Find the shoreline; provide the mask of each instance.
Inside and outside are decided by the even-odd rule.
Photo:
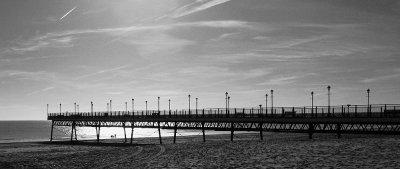
[[[236,134],[232,143],[229,134],[211,135],[206,136],[206,142],[202,142],[202,136],[183,136],[177,137],[177,144],[173,144],[173,137],[163,137],[163,145],[159,144],[158,138],[136,138],[133,145],[127,143],[123,144],[124,139],[112,139],[102,140],[101,144],[96,144],[95,140],[72,142],[67,141],[53,142],[28,142],[0,144],[0,168],[285,168],[321,168],[325,167],[340,168],[400,168],[400,144],[400,136],[394,135],[357,135],[345,134],[339,139],[333,134],[316,134],[313,139],[308,139],[308,135],[301,133],[273,133],[264,135],[264,140],[260,140],[258,133],[248,133],[244,134]]]

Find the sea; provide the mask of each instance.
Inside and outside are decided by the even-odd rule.
[[[33,142],[48,141],[50,140],[51,126],[51,121],[44,120],[42,121],[0,121],[0,143],[27,142]],[[111,139],[111,136],[116,136],[116,138],[124,138],[124,131],[122,127],[102,127],[100,134],[100,139]],[[53,132],[53,140],[58,141],[69,140],[71,136],[71,127],[63,126],[55,126]],[[96,139],[96,132],[94,127],[77,127],[77,136],[78,140],[89,140]],[[158,130],[155,128],[134,128],[133,137],[135,138],[154,137],[158,137]],[[177,130],[177,136],[187,136],[200,135],[202,134],[201,130]],[[173,136],[174,131],[170,129],[161,129],[161,133],[162,137],[169,136]],[[206,133],[207,135],[216,134],[228,134],[231,132],[225,131],[208,131],[207,129]],[[129,139],[132,132],[130,128],[126,128],[126,134]]]

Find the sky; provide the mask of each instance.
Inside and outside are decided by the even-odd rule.
[[[74,111],[74,102],[80,105],[80,111],[90,111],[90,102],[94,101],[94,111],[105,111],[111,99],[113,110],[125,110],[125,101],[131,111],[131,98],[135,99],[135,110],[143,110],[147,99],[149,109],[157,109],[157,97],[160,97],[160,109],[168,109],[168,100],[171,99],[171,109],[183,109],[188,107],[188,95],[191,94],[191,107],[195,108],[195,98],[198,98],[198,108],[208,108],[225,107],[225,92],[230,93],[230,107],[255,107],[261,104],[265,107],[265,94],[269,94],[268,103],[270,107],[270,90],[274,89],[274,106],[309,106],[311,102],[310,92],[314,90],[314,105],[327,105],[327,85],[331,86],[331,105],[352,104],[367,104],[367,88],[371,89],[371,104],[400,103],[400,1],[394,0],[164,0],[67,0],[1,0],[0,7],[0,120],[46,120],[47,104],[50,112],[59,112],[59,104],[62,103],[62,111]]]

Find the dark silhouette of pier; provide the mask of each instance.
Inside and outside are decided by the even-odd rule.
[[[162,145],[162,139],[160,129],[174,129],[174,144],[176,140],[176,134],[178,129],[193,129],[202,130],[203,137],[203,141],[206,141],[206,130],[214,130],[231,131],[231,141],[233,141],[234,131],[256,131],[260,133],[260,139],[263,140],[263,132],[290,132],[307,133],[311,140],[314,133],[335,133],[339,139],[342,134],[400,134],[400,104],[373,104],[371,105],[349,105],[329,106],[295,107],[272,107],[242,108],[223,108],[201,109],[171,110],[112,111],[98,112],[92,112],[57,113],[48,113],[48,120],[52,120],[51,141],[53,140],[53,128],[56,126],[67,126],[71,127],[71,141],[77,140],[76,131],[76,127],[96,127],[97,143],[100,137],[100,129],[103,127],[123,127],[125,142],[128,142],[126,134],[126,129],[134,130],[134,128],[157,128],[159,133],[159,140]],[[132,145],[133,132],[131,132],[130,142]]]

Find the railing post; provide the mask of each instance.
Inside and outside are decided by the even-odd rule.
[[[322,111],[321,116],[324,117],[324,108],[322,106]]]
[[[355,105],[355,117],[357,117],[357,105]]]
[[[344,110],[344,106],[342,104],[341,109],[341,113],[343,118],[345,115],[343,114],[345,114]]]
[[[294,106],[292,109],[293,117],[297,116],[295,115]]]
[[[387,107],[386,103],[384,106],[385,106],[384,109],[384,117],[386,117]]]

